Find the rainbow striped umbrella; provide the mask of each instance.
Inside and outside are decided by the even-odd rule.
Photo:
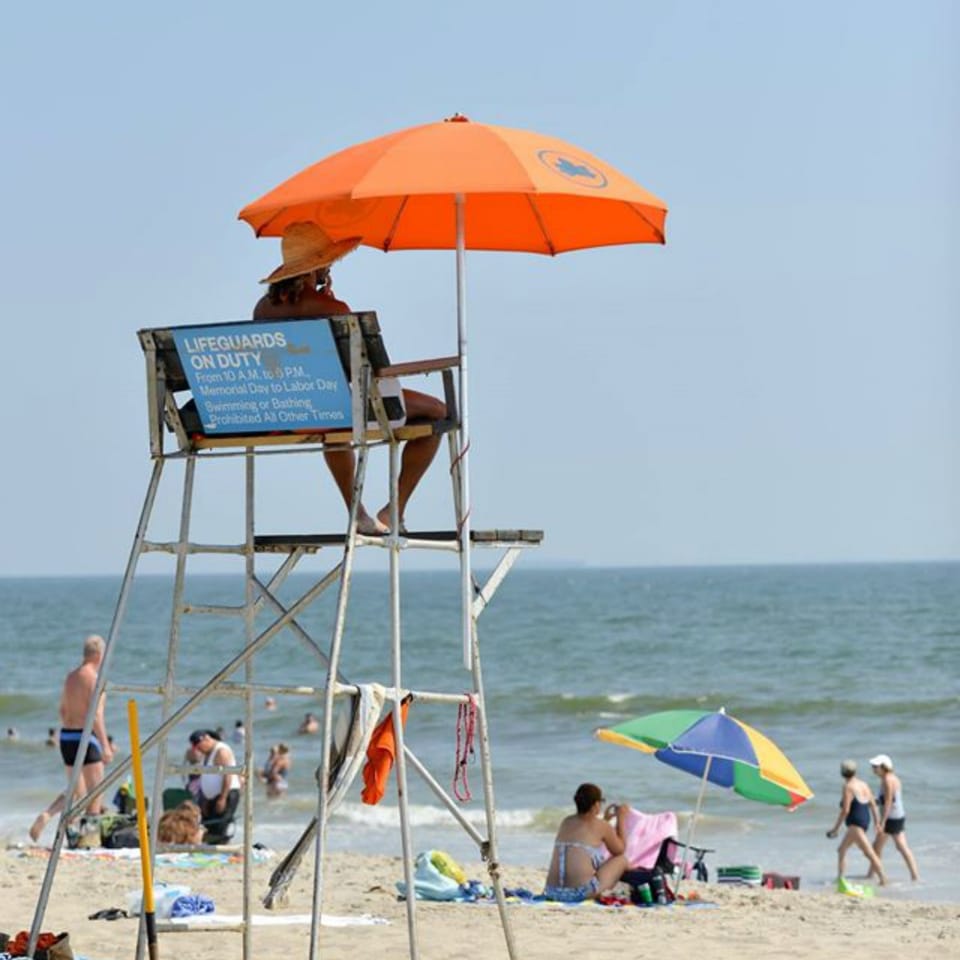
[[[681,877],[700,811],[707,781],[731,789],[747,798],[793,809],[812,797],[813,793],[785,755],[771,740],[749,725],[729,715],[722,708],[718,711],[680,710],[663,711],[643,716],[612,727],[596,730],[596,736],[601,740],[626,746],[655,756],[663,762],[697,776],[702,781],[695,808],[688,827],[687,845],[684,849]]]
[[[673,710],[649,714],[612,727],[596,730],[596,736],[601,740],[626,746],[655,756],[663,762],[717,785],[728,788],[749,799],[793,809],[812,797],[813,793],[789,760],[771,740],[749,725],[721,711]]]

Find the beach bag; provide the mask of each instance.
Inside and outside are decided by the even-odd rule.
[[[35,960],[74,960],[74,954],[71,947],[68,933],[64,932],[59,935],[52,943],[43,950],[39,949],[34,954]]]
[[[58,935],[51,933],[40,933],[38,937],[36,947],[33,955],[36,960],[74,960],[74,955],[69,942],[69,934],[65,932]],[[4,951],[11,957],[21,957],[26,955],[26,950],[29,940],[29,931],[20,931],[15,937],[11,938],[4,934],[0,934],[0,942]]]
[[[414,894],[416,899],[439,901],[448,901],[456,899],[461,896],[460,882],[443,872],[434,864],[432,856],[436,851],[427,851],[417,855],[414,864]],[[406,882],[397,880],[396,887],[402,898],[406,896]],[[455,865],[450,857],[449,861]]]
[[[115,828],[103,841],[103,846],[108,849],[139,848],[140,843],[139,836],[139,831],[136,825]]]
[[[180,898],[189,897],[192,893],[192,888],[186,885],[170,884],[163,882],[158,882],[153,885],[154,912],[157,919],[166,919],[170,917],[174,903]],[[131,917],[135,917],[141,915],[144,889],[140,888],[127,893],[126,897],[127,911]]]
[[[100,816],[87,816],[80,819],[76,829],[68,827],[66,833],[67,844],[69,849],[89,849],[98,848],[102,846]]]
[[[132,848],[139,848],[139,835],[136,815],[115,814],[101,816],[101,838],[102,846],[109,849]]]

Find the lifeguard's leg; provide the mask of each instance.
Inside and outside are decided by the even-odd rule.
[[[346,506],[349,511],[352,502],[355,471],[355,456],[353,450],[338,450],[324,451],[325,461]],[[371,517],[361,502],[358,509],[358,530],[362,533],[381,533],[386,532],[386,528],[383,524]]]
[[[406,443],[402,454],[400,474],[398,478],[398,509],[401,525],[403,524],[406,506],[411,496],[435,457],[441,441],[440,436],[429,436],[413,439]],[[403,390],[404,402],[408,422],[424,421],[435,422],[446,418],[446,405],[438,399],[417,391]],[[388,502],[377,514],[377,520],[385,526],[390,524],[390,506]]]

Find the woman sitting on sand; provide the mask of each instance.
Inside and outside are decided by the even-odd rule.
[[[577,812],[562,821],[556,836],[544,894],[549,899],[567,902],[577,902],[593,898],[614,886],[628,866],[625,854],[625,835],[628,805],[611,805],[604,809],[604,799],[600,787],[586,782],[579,786],[574,796]],[[615,817],[617,823],[616,830],[610,823]]]
[[[847,826],[847,830],[838,848],[838,880],[843,879],[845,874],[846,852],[855,843],[871,864],[872,872],[876,871],[881,885],[886,885],[886,877],[881,863],[869,842],[866,831],[870,828],[871,816],[874,823],[879,824],[878,810],[869,786],[856,776],[857,763],[852,760],[844,760],[841,764],[841,775],[844,780],[839,813],[835,824],[826,834],[830,839],[837,836],[841,822]]]

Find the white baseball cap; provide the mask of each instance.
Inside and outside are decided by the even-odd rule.
[[[869,760],[869,764],[873,767],[882,767],[892,771],[893,765],[891,758],[885,754],[879,754]]]

